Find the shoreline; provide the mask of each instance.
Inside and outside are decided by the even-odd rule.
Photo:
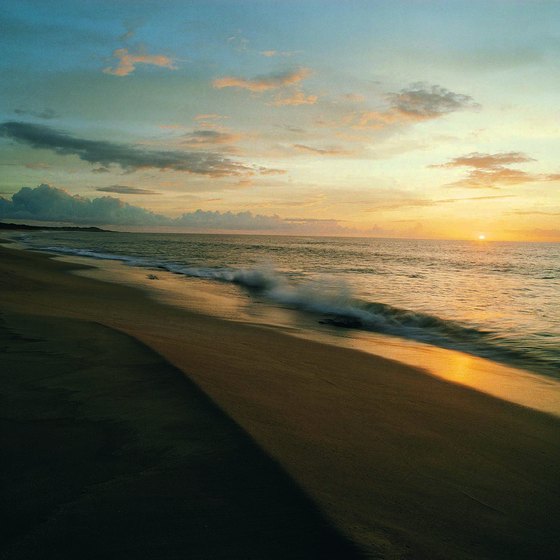
[[[217,285],[211,281],[178,276],[168,271],[157,271],[158,281],[149,280],[149,269],[129,265],[116,261],[100,261],[86,257],[72,256],[43,253],[61,262],[87,266],[74,272],[76,275],[111,283],[117,283],[139,289],[158,302],[202,315],[211,315],[219,319],[274,330],[286,335],[333,346],[348,348],[401,363],[449,382],[459,384],[506,401],[560,417],[560,380],[535,372],[460,351],[389,335],[359,330],[321,325],[316,318],[298,315],[298,328],[288,327],[289,319],[284,319],[281,312],[290,310],[275,309],[269,304],[265,304],[264,317],[247,316],[241,307],[232,302],[239,298],[236,286]]]
[[[2,290],[3,309],[65,320],[77,319],[97,322],[141,341],[185,374],[287,471],[340,530],[369,553],[394,558],[552,558],[559,543],[554,528],[560,519],[558,470],[560,465],[560,420],[441,380],[403,364],[350,349],[329,346],[256,327],[202,316],[155,302],[140,291],[69,274],[76,267],[39,254],[1,248],[1,266],[10,288]]]

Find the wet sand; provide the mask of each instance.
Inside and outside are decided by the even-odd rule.
[[[280,543],[294,551],[276,557],[295,558],[329,557],[318,550],[316,538],[300,556],[293,546],[307,530],[283,528],[281,520],[292,515],[278,500],[278,480],[292,489],[305,520],[342,548],[326,547],[334,558],[351,558],[343,543],[325,528],[320,517],[296,488],[301,488],[332,524],[374,558],[508,558],[555,559],[560,545],[560,420],[427,375],[413,367],[353,350],[295,338],[266,329],[219,320],[155,302],[139,290],[71,275],[72,266],[35,254],[2,248],[0,257],[1,311],[21,337],[38,337],[24,332],[41,327],[44,333],[59,333],[47,353],[57,352],[60,368],[71,358],[86,366],[108,353],[116,366],[127,353],[115,341],[121,337],[136,349],[128,353],[147,377],[180,402],[184,397],[169,381],[194,391],[191,381],[203,391],[192,398],[226,414],[219,417],[245,441],[254,441],[273,460],[250,461],[249,482],[265,463],[273,472],[266,481],[229,494],[219,486],[229,472],[234,484],[246,474],[224,468],[198,492],[203,501],[212,494],[241,519],[248,515],[243,500],[257,501],[252,518],[272,517],[271,524],[249,534],[237,522],[223,523],[229,535],[238,534],[242,542]],[[121,397],[112,402],[113,390],[98,394],[85,366],[79,393],[89,414],[100,414],[95,407],[112,407],[116,414],[126,402],[132,417],[144,414],[143,397],[136,396],[132,377],[123,383]],[[24,454],[21,464],[43,482],[57,470],[38,467],[33,454],[21,452],[24,439],[42,440],[43,421],[27,424],[25,437],[14,438],[10,455]],[[214,430],[201,420],[186,432],[207,445],[205,468],[218,462],[223,449],[208,435]],[[162,530],[176,536],[178,524],[196,524],[192,511],[182,511],[187,494],[163,517]],[[165,429],[150,430],[143,443],[156,464],[165,446]],[[54,406],[65,399],[37,385],[23,410],[41,410],[43,396]],[[76,321],[101,330],[87,337],[98,350],[81,351],[84,345],[72,343]],[[133,509],[127,498],[105,485],[105,499]],[[189,556],[181,542],[175,549],[192,558],[221,558],[200,548]],[[93,537],[83,522],[77,546],[87,548]],[[159,491],[166,478],[161,476],[153,484],[154,494],[172,497],[174,487]],[[152,426],[166,405],[156,405],[142,426]],[[116,456],[135,447],[115,438]],[[100,363],[92,369],[120,379],[120,374],[106,373],[107,364]],[[176,430],[173,445],[183,449],[182,430]],[[89,520],[105,524],[104,513],[96,516],[92,505]],[[260,550],[253,556],[226,554],[222,557],[274,557]],[[67,465],[75,465],[65,452],[71,445],[63,445],[60,452]],[[174,476],[189,470],[187,457],[177,468]],[[95,392],[100,402],[90,410],[89,391]],[[29,526],[40,532],[46,521],[37,519]],[[138,462],[128,459],[132,471],[144,460],[141,453]],[[57,390],[75,392],[54,379]],[[83,418],[73,408],[64,418]],[[23,483],[22,490],[28,504],[30,491]],[[30,506],[28,519],[41,516]],[[276,463],[296,482],[293,486]],[[151,359],[159,365],[144,370]],[[79,464],[68,471],[81,472]],[[145,505],[145,517],[153,509]]]

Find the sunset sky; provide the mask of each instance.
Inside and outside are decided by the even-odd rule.
[[[560,1],[420,1],[240,0],[90,1],[8,0],[2,3],[0,27],[2,78],[0,86],[0,218],[27,219],[227,231],[445,238],[560,241]]]

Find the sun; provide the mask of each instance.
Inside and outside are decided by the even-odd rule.
[[[482,241],[486,240],[486,235],[484,234],[479,234],[478,236],[478,240]]]

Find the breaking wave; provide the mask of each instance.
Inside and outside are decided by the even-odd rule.
[[[189,277],[236,284],[261,299],[296,310],[317,315],[318,322],[341,328],[357,329],[393,335],[456,350],[527,368],[527,361],[532,362],[534,370],[557,376],[558,364],[530,349],[516,347],[515,342],[493,332],[424,313],[409,310],[377,302],[365,301],[355,297],[347,285],[329,278],[308,279],[304,281],[268,268],[240,269],[220,267],[189,266],[175,262],[169,262],[139,257],[111,254],[88,249],[49,246],[40,250],[61,254],[68,254],[98,259],[119,261],[129,265],[162,270]]]

